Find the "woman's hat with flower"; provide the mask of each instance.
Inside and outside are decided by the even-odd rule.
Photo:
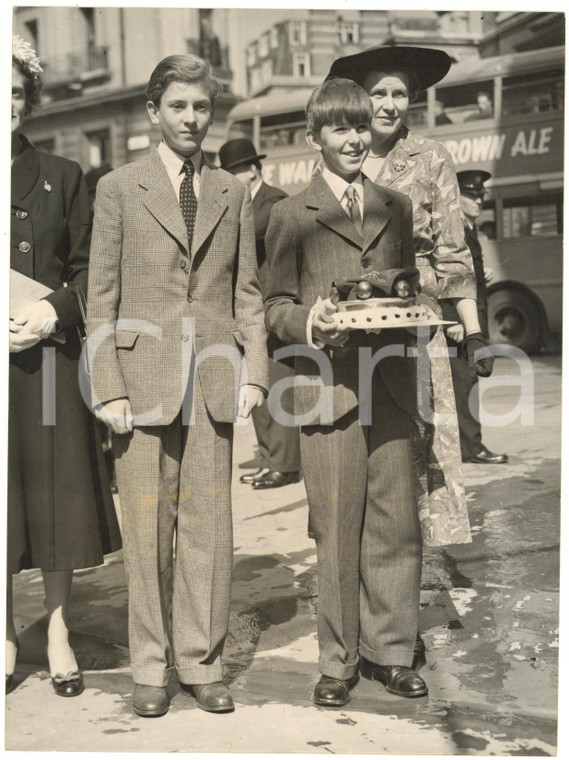
[[[20,36],[16,34],[12,36],[12,55],[14,59],[34,76],[38,76],[43,70],[40,64],[40,60],[36,52],[27,41]]]

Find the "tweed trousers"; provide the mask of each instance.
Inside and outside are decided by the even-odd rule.
[[[129,597],[129,639],[132,673],[135,683],[159,686],[167,684],[174,668],[181,683],[198,684],[219,681],[222,677],[221,655],[228,627],[233,552],[231,502],[232,423],[216,423],[208,413],[200,386],[196,380],[193,399],[194,424],[182,424],[181,413],[170,425],[136,428],[127,436],[115,436],[116,467],[121,506],[124,555]]]
[[[377,371],[373,378],[372,425],[361,426],[356,408],[329,426],[304,426],[301,431],[301,457],[309,505],[310,523],[316,541],[318,562],[318,613],[319,667],[321,674],[345,680],[357,674],[359,654],[378,664],[411,666],[417,630],[421,574],[422,546],[414,484],[409,415],[395,405]]]

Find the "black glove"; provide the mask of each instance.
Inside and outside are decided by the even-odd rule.
[[[477,375],[481,377],[489,377],[493,370],[494,358],[488,342],[481,332],[476,332],[466,336],[463,341],[461,350],[463,358],[467,360],[470,366],[475,368]],[[479,352],[478,356],[475,359],[475,352]]]

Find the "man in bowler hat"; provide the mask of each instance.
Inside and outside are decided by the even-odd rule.
[[[220,148],[219,157],[221,167],[235,176],[250,190],[253,203],[257,257],[261,290],[265,294],[268,281],[268,264],[266,259],[265,236],[273,205],[288,195],[284,191],[263,181],[261,160],[266,158],[266,154],[258,154],[253,143],[249,139],[241,138],[228,141]],[[259,446],[260,464],[259,470],[241,475],[240,482],[252,485],[255,490],[279,487],[299,481],[300,459],[299,431],[297,427],[284,426],[275,420],[270,413],[267,403],[254,409],[252,416]],[[278,346],[274,336],[268,337],[269,362],[269,385],[293,374],[292,369],[285,364],[272,360],[272,353]]]
[[[464,328],[460,323],[449,327],[446,331],[449,346],[459,349],[458,355],[450,360],[459,424],[462,461],[483,464],[500,464],[508,462],[508,455],[492,453],[482,442],[479,408],[479,395],[478,378],[460,354],[460,346],[464,337]],[[465,220],[465,238],[472,255],[477,288],[477,307],[481,330],[488,339],[488,313],[486,279],[482,251],[477,230],[476,221],[481,214],[485,192],[484,183],[492,176],[488,172],[481,170],[468,170],[457,173],[461,196],[461,204]],[[442,302],[445,319],[458,319],[453,304],[448,300]]]

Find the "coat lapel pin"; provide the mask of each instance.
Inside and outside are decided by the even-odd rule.
[[[50,192],[52,191],[52,187],[48,180],[45,179],[43,180],[44,184],[44,189],[46,192]]]

